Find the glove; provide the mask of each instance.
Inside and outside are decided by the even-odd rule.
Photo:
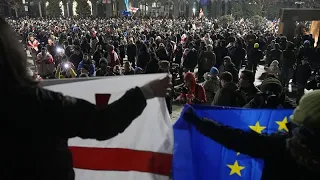
[[[191,124],[195,124],[197,122],[201,121],[201,120],[196,114],[193,108],[191,106],[184,112],[183,116],[184,120]]]

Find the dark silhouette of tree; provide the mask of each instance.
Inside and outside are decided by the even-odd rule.
[[[76,14],[77,12],[78,16],[83,17],[87,17],[91,16],[91,9],[88,3],[87,4],[87,0],[77,0]]]
[[[61,7],[59,3],[60,3],[60,0],[50,0],[48,6],[46,8],[46,15],[50,17],[59,17],[63,14],[62,13]]]
[[[9,8],[14,10],[15,12],[15,17],[18,17],[18,12],[21,7],[22,9],[22,1],[20,0],[6,0],[1,3],[2,4]]]

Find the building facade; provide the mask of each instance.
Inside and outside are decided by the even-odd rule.
[[[246,3],[250,4],[251,1],[245,0],[129,0],[129,7],[134,7],[139,9],[134,16],[161,17],[189,17],[198,16],[201,10],[206,17],[215,18],[224,15],[232,14],[232,9],[235,4],[241,4]],[[96,17],[118,17],[122,15],[122,11],[126,10],[125,0],[88,0],[92,10],[92,15]],[[19,11],[19,16],[23,16],[28,15],[32,17],[45,16],[46,3],[51,0],[21,0],[23,3]],[[78,0],[63,0],[60,2],[63,13],[63,16],[68,17],[76,15],[74,10]],[[296,0],[282,0],[277,5],[278,8],[287,7],[295,7]],[[0,13],[6,16],[13,16],[12,11],[8,10],[10,8],[3,7],[0,3]],[[303,7],[312,7],[313,0],[304,0]]]

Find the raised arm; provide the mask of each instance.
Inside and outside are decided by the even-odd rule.
[[[190,112],[186,112],[184,119],[195,126],[199,131],[201,133],[211,139],[221,144],[227,148],[256,158],[262,158],[269,157],[278,152],[283,152],[283,148],[287,147],[286,146],[286,135],[262,135],[252,131],[246,132],[242,130],[222,125],[214,121],[202,118],[198,118],[194,113]]]
[[[141,114],[146,106],[146,99],[150,99],[154,97],[165,97],[167,93],[167,89],[170,85],[170,78],[167,77],[162,79],[152,81],[141,87],[132,88],[125,93],[121,98],[110,104],[102,107],[99,107],[87,101],[62,95],[62,94],[39,88],[36,89],[36,95],[41,112],[45,114],[54,114],[54,116],[48,116],[49,119],[45,121],[37,121],[36,125],[40,127],[47,126],[51,128],[47,131],[66,138],[78,137],[85,138],[89,138],[101,140],[107,140],[123,132],[131,123],[131,122]]]

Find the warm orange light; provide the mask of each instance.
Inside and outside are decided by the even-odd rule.
[[[315,43],[314,46],[316,46],[319,38],[320,26],[320,21],[312,21],[311,27],[310,28],[310,32],[308,33],[312,34],[314,39],[315,39]]]

